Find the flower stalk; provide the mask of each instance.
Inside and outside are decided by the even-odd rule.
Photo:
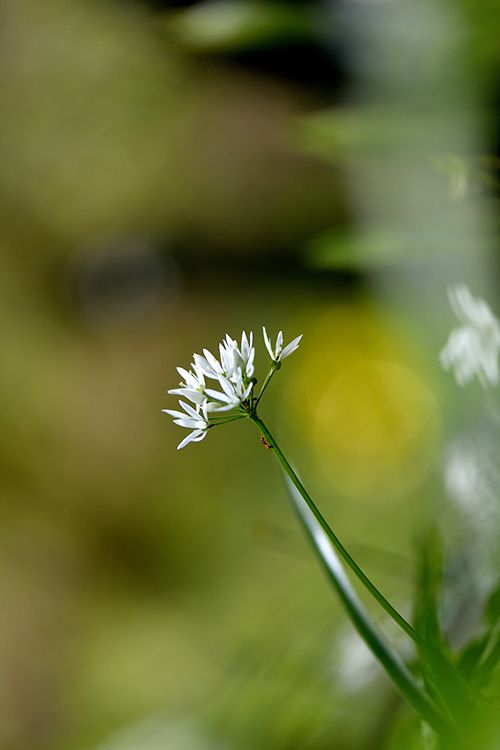
[[[412,640],[419,644],[423,643],[424,639],[384,596],[356,562],[334,532],[312,499],[262,420],[254,413],[250,418],[273,449],[276,457],[287,475],[302,496],[312,514],[338,553],[363,585],[388,614]]]
[[[254,411],[250,418],[273,452],[288,480],[298,493],[310,513],[309,518],[294,497],[294,507],[299,519],[321,562],[355,628],[394,682],[402,694],[423,720],[441,736],[449,735],[451,729],[433,702],[419,685],[402,660],[377,630],[350,584],[330,544],[336,549],[363,583],[383,607],[414,640],[421,641],[420,637],[412,627],[382,595],[349,554],[322,515],[265,424]],[[325,542],[330,548],[330,553],[325,552]]]
[[[282,361],[296,351],[302,337],[298,336],[285,346],[281,330],[274,344],[263,327],[264,342],[270,357],[270,366],[259,393],[255,397],[254,356],[253,334],[243,333],[239,342],[227,335],[219,346],[219,360],[205,348],[201,354],[193,354],[192,370],[177,368],[182,380],[178,387],[168,392],[191,402],[179,401],[182,410],[163,410],[173,418],[176,424],[191,431],[179,445],[179,449],[191,443],[202,441],[212,427],[247,418],[255,424],[265,446],[272,451],[286,477],[294,508],[315,551],[355,628],[389,675],[401,693],[421,718],[441,736],[451,736],[452,729],[428,693],[420,685],[397,653],[377,629],[351,585],[342,567],[340,557],[377,602],[408,636],[421,646],[427,642],[383,595],[355,561],[328,524],[265,424],[257,413],[257,408],[274,375],[282,367]]]

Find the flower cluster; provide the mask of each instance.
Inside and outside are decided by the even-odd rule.
[[[166,409],[162,410],[173,417],[174,423],[191,431],[178,445],[179,450],[191,442],[198,442],[204,439],[209,428],[248,414],[254,410],[260,396],[255,399],[253,391],[257,381],[254,377],[254,367],[255,351],[253,333],[242,332],[240,343],[227,334],[219,346],[219,360],[208,350],[203,348],[203,354],[194,354],[191,369],[176,368],[182,379],[178,387],[167,392],[180,397],[179,404],[183,411]],[[273,348],[265,328],[263,328],[264,341],[272,361],[272,369],[266,380],[266,385],[272,373],[285,357],[289,356],[298,348],[301,336],[297,337],[287,346],[283,347],[283,334],[280,330]],[[234,412],[227,416],[225,412]]]
[[[441,364],[446,369],[453,369],[457,382],[461,385],[465,385],[477,375],[483,387],[496,386],[500,379],[498,360],[500,349],[500,323],[484,300],[474,297],[466,286],[461,285],[450,289],[449,294],[451,306],[461,325],[452,331],[448,340],[440,355]]]

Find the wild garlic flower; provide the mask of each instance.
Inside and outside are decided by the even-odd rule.
[[[180,406],[184,409],[184,413],[176,410],[163,409],[162,411],[168,414],[174,418],[174,423],[182,427],[192,430],[189,435],[180,442],[176,449],[180,450],[191,442],[199,442],[205,438],[209,427],[208,412],[208,403],[206,399],[201,406],[199,405],[195,408],[183,401],[179,401]]]
[[[275,362],[278,363],[293,353],[297,350],[302,337],[302,335],[298,336],[283,348],[283,334],[281,330],[277,336],[275,346],[273,347],[265,327],[263,327],[263,336],[266,347],[271,359]]]
[[[183,379],[179,388],[168,390],[169,394],[182,396],[196,404],[201,405],[205,402],[206,398],[204,394],[205,388],[205,379],[203,371],[196,364],[192,364],[194,372],[188,371],[181,367],[178,367],[177,370]]]
[[[440,355],[440,362],[445,369],[453,369],[455,377],[459,385],[465,385],[477,375],[482,386],[486,388],[498,385],[500,377],[498,361],[498,355],[500,351],[500,323],[484,300],[474,297],[466,286],[462,285],[449,289],[449,297],[451,306],[461,325],[452,331],[448,340]]]
[[[178,387],[167,391],[192,403],[190,404],[183,400],[178,401],[183,411],[164,409],[163,411],[174,418],[174,423],[192,431],[178,446],[179,450],[191,442],[198,442],[204,439],[209,428],[236,419],[256,415],[256,407],[276,367],[269,372],[258,397],[254,398],[253,392],[256,382],[254,375],[255,350],[253,333],[242,332],[240,343],[227,334],[219,346],[219,360],[207,349],[203,349],[203,354],[194,354],[190,371],[182,367],[176,368],[182,379]],[[272,355],[273,361],[277,363],[297,349],[301,335],[283,349],[283,333],[279,333],[275,349],[271,350],[269,341],[265,332],[266,345]]]
[[[214,400],[213,411],[226,411],[237,407],[247,400],[252,390],[254,385],[253,381],[245,385],[241,369],[238,369],[237,373],[231,380],[222,375],[218,375],[218,381],[222,391],[217,391],[213,389],[207,388],[205,392],[207,396]]]
[[[219,346],[220,361],[206,348],[202,351],[205,356],[194,354],[195,365],[209,378],[218,379],[221,375],[233,382],[237,381],[240,370],[243,378],[251,379],[254,372],[254,365],[255,349],[253,345],[253,333],[251,332],[248,337],[244,331],[241,338],[241,345],[227,334],[225,338]]]

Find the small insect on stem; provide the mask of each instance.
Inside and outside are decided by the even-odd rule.
[[[267,450],[272,450],[272,446],[270,444],[262,434],[260,437],[261,442],[266,449]]]

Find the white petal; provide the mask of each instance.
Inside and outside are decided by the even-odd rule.
[[[244,368],[244,372],[247,378],[249,379],[253,377],[255,367],[254,366],[255,349],[250,352],[250,356],[247,359],[246,364]]]
[[[221,386],[223,390],[227,396],[233,399],[235,398],[235,388],[227,378],[221,375],[218,379]],[[241,370],[239,370],[240,376],[241,378]],[[237,376],[238,378],[238,373]]]
[[[234,368],[239,369],[244,369],[246,365],[246,361],[245,359],[239,351],[235,349],[233,353],[233,356]]]
[[[200,442],[205,439],[205,438],[207,434],[207,430],[205,429],[203,430],[202,430],[200,435],[194,438],[193,437],[193,442]]]
[[[211,402],[209,411],[214,413],[230,411],[231,410],[238,406],[238,403],[215,403]]]
[[[265,326],[263,326],[263,334],[265,345],[269,354],[272,360],[273,359],[274,361],[274,352],[272,348],[271,342],[268,336]]]
[[[201,412],[202,412],[205,423],[208,424],[208,401],[205,397],[204,400],[201,406]]]
[[[199,419],[199,410],[195,410],[191,405],[186,403],[186,402],[180,400],[179,403],[187,414],[193,418],[195,419]]]
[[[276,354],[277,356],[281,352],[283,344],[283,332],[279,331],[276,342]]]
[[[245,355],[248,350],[249,346],[249,344],[247,336],[245,331],[242,332],[241,341],[241,353]]]
[[[297,350],[301,339],[303,335],[300,335],[291,341],[283,350],[280,357],[282,360]]]
[[[179,443],[177,447],[177,451],[183,448],[191,442],[197,442],[203,439],[206,435],[206,431],[200,430],[196,430],[192,432]]]
[[[222,405],[218,402],[212,401],[207,400],[206,403],[205,410],[207,414],[210,414],[210,412],[215,411]]]
[[[235,365],[235,360],[238,353],[236,349],[230,348],[225,348],[221,343],[220,347],[221,361],[223,366],[222,369],[228,376],[233,372]]]
[[[242,401],[244,401],[247,399],[251,392],[254,384],[252,383],[250,383],[246,390],[244,392],[242,397]]]
[[[206,358],[199,354],[195,354],[194,359],[195,365],[201,369],[205,376],[212,378],[216,378],[217,374],[210,365],[206,359]]]
[[[174,419],[174,424],[182,427],[188,429],[195,429],[199,427],[198,420],[185,416],[181,418]]]
[[[181,412],[174,410],[166,409],[162,409],[161,411],[177,419],[184,418],[186,415]]]
[[[198,382],[200,386],[204,386],[205,384],[205,379],[203,370],[195,364],[192,365],[192,366],[194,370],[194,376]]]
[[[169,394],[181,396],[190,400],[194,403],[198,405],[202,405],[205,399],[204,394],[199,391],[193,389],[187,388],[180,388],[176,389],[172,389],[168,391]]]
[[[192,374],[184,368],[182,367],[176,367],[177,371],[181,376],[186,383],[192,376]]]
[[[176,369],[183,378],[183,383],[181,383],[181,386],[184,387],[186,386],[190,388],[197,389],[200,385],[200,379],[193,373],[188,371],[180,367]]]
[[[231,406],[234,402],[234,397],[230,397],[224,393],[219,392],[212,389],[207,389],[206,392],[207,395],[216,400],[225,403],[231,403]]]
[[[218,373],[222,370],[221,365],[212,353],[207,349],[203,349],[204,355],[210,367],[215,373]]]

